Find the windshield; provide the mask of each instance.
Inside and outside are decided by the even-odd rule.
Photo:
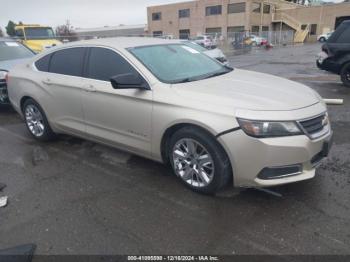
[[[181,83],[195,81],[224,74],[232,71],[232,69],[224,66],[215,60],[200,52],[184,44],[169,44],[165,45],[148,46],[131,48],[128,50],[140,61],[161,81],[165,83]]]
[[[28,27],[30,28],[25,28],[25,31],[26,39],[51,39],[55,37],[54,33],[52,29],[53,28],[40,28]]]
[[[184,42],[184,44],[194,49],[199,52],[203,52],[208,51],[207,49],[195,43],[189,41],[185,41],[187,42]]]
[[[0,41],[0,61],[2,61],[20,59],[26,58],[34,56],[34,54],[28,49],[22,45],[16,42],[12,41],[5,42]]]

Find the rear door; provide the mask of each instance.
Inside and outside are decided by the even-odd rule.
[[[85,74],[87,83],[87,88],[83,95],[83,105],[86,123],[86,132],[94,139],[106,143],[116,145],[144,155],[149,155],[151,151],[151,129],[152,103],[153,95],[152,90],[128,89],[114,89],[110,82],[110,78],[117,75],[131,73],[140,74],[122,55],[111,49],[100,47],[91,47],[89,53],[87,66]]]
[[[50,121],[59,128],[70,133],[81,134],[85,134],[85,126],[82,105],[82,95],[84,87],[84,79],[82,78],[84,61],[87,48],[77,47],[60,50],[36,62],[36,67],[40,70],[45,71],[45,67],[48,62],[47,73],[41,75],[41,82],[46,92],[47,98],[42,101],[46,101],[46,105],[43,105],[48,112]]]

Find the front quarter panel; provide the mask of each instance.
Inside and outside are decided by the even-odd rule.
[[[203,128],[214,136],[215,136],[222,132],[239,126],[239,125],[234,116],[234,108],[224,107],[220,108],[180,96],[172,89],[170,85],[159,83],[153,86],[154,92],[154,99],[152,123],[153,128],[152,141],[152,155],[155,160],[162,161],[161,150],[161,141],[167,129],[179,124],[185,124],[194,125]]]

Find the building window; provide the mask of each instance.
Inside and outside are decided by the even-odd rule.
[[[179,10],[179,18],[186,18],[190,17],[190,9],[181,9],[183,10]]]
[[[232,27],[228,27],[227,29],[227,33],[232,33],[243,32],[245,31],[245,27],[243,26],[234,26]]]
[[[252,3],[252,12],[256,13],[260,13],[261,11],[261,3]]]
[[[246,3],[244,2],[240,3],[233,3],[228,5],[228,11],[229,15],[231,13],[244,13],[246,9]]]
[[[252,26],[251,32],[254,33],[259,33],[260,29],[260,26]]]
[[[262,32],[268,32],[269,30],[269,26],[262,26]]]
[[[218,6],[210,6],[206,7],[206,16],[217,15],[221,15],[222,13],[222,6],[220,5],[216,5]]]
[[[188,29],[182,29],[184,30],[179,30],[179,38],[182,39],[189,39],[190,37],[190,30]]]
[[[233,32],[243,32],[245,31],[245,27],[243,26],[234,26],[232,27],[228,27],[227,29],[228,33]]]
[[[270,12],[271,6],[267,4],[264,4],[263,7],[263,13],[266,14],[270,14]]]
[[[152,13],[152,19],[153,21],[157,21],[161,20],[161,12],[156,12],[158,13]]]
[[[159,37],[163,35],[163,32],[161,31],[153,31],[153,37]]]
[[[317,33],[317,24],[311,24],[310,33],[310,35],[316,35]]]
[[[213,37],[217,37],[221,36],[222,32],[222,28],[218,27],[219,28],[206,28],[206,34],[207,34]]]

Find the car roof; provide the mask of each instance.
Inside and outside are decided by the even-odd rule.
[[[121,48],[125,49],[134,47],[149,46],[153,45],[174,44],[178,44],[182,42],[179,40],[162,39],[158,38],[144,37],[115,37],[113,38],[106,38],[87,40],[73,42],[63,45],[66,46],[70,46],[93,45],[97,45],[108,46],[117,48]]]

